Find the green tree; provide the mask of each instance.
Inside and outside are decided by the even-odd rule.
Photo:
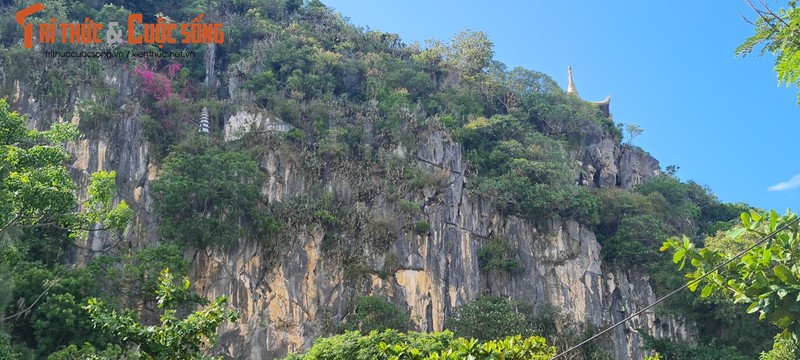
[[[25,126],[24,118],[9,110],[8,104],[0,98],[0,233],[8,231],[12,228],[59,227],[71,230],[89,230],[98,222],[108,227],[122,230],[133,214],[123,200],[116,207],[112,206],[115,193],[114,172],[101,172],[93,174],[89,192],[90,198],[83,204],[87,211],[78,212],[78,204],[74,194],[76,189],[65,164],[69,157],[62,144],[77,137],[79,133],[73,125],[64,123],[53,124],[49,131],[28,130]]]
[[[521,270],[521,266],[517,260],[513,257],[513,250],[510,243],[504,237],[498,236],[492,236],[488,242],[478,249],[477,256],[480,269],[488,273],[494,270],[502,270],[510,273],[514,273]]]
[[[123,351],[118,345],[110,345],[102,350],[98,350],[96,347],[89,343],[85,343],[79,347],[74,344],[72,344],[52,354],[47,357],[48,360],[74,360],[78,359],[93,360],[101,360],[122,359]],[[132,355],[129,359],[136,359]]]
[[[19,355],[14,352],[9,336],[0,332],[0,359],[14,359]]]
[[[99,172],[92,174],[91,183],[88,189],[89,198],[82,204],[78,204],[74,193],[76,189],[65,163],[70,158],[63,146],[64,142],[75,138],[80,134],[72,124],[56,123],[47,131],[28,130],[25,126],[24,118],[10,111],[4,99],[0,100],[0,234],[14,228],[56,227],[71,231],[76,236],[87,230],[110,229],[123,230],[132,216],[132,211],[123,200],[117,206],[112,205],[115,194],[115,172]],[[79,205],[86,209],[79,212]]]
[[[403,343],[390,345],[382,342],[379,346],[381,352],[391,360],[457,360],[464,359],[487,360],[494,359],[519,360],[550,360],[556,353],[556,348],[546,345],[546,339],[539,337],[530,337],[524,339],[518,335],[503,339],[480,342],[474,339],[457,338],[447,348],[440,351],[426,352],[415,347]]]
[[[71,178],[67,166],[68,155],[62,144],[77,137],[79,133],[72,124],[54,123],[48,131],[28,130],[23,117],[10,110],[5,100],[0,99],[0,286],[5,290],[0,298],[0,305],[3,310],[0,322],[12,320],[10,329],[15,340],[37,348],[36,356],[44,355],[62,345],[69,339],[86,339],[85,315],[76,302],[82,300],[93,282],[85,276],[87,272],[82,269],[66,269],[58,264],[59,257],[71,244],[71,239],[83,235],[88,231],[106,230],[123,231],[132,216],[132,211],[123,200],[114,206],[116,192],[114,172],[99,172],[92,175],[87,200],[79,203],[75,195],[76,187]]]
[[[631,123],[626,123],[619,126],[619,127],[624,129],[625,141],[624,145],[629,148],[632,147],[632,140],[641,135],[644,131],[639,125]]]
[[[774,69],[778,76],[779,83],[800,86],[800,43],[797,30],[800,25],[800,9],[796,8],[797,0],[787,1],[787,7],[776,10],[771,9],[765,2],[760,2],[762,8],[751,5],[757,16],[754,21],[748,21],[755,27],[755,33],[737,48],[735,52],[737,56],[745,56],[761,46],[760,54],[771,53],[776,56]],[[800,93],[797,101],[800,103]]]
[[[447,44],[435,39],[427,40],[424,48],[412,55],[413,60],[423,66],[434,82],[438,83],[443,68],[450,71],[460,80],[476,80],[492,62],[494,53],[493,44],[484,32],[466,29],[456,33]]]
[[[146,359],[199,359],[204,358],[201,353],[206,343],[213,345],[216,339],[215,335],[218,327],[225,321],[236,321],[238,317],[235,311],[228,309],[226,296],[219,297],[208,306],[181,319],[177,317],[177,306],[191,297],[189,291],[190,281],[185,276],[177,285],[168,268],[161,272],[157,294],[158,308],[163,310],[159,326],[146,326],[141,324],[135,311],[130,309],[121,315],[111,309],[101,300],[94,298],[89,300],[86,309],[95,325],[115,336],[122,347],[126,349],[132,349]]]
[[[489,296],[483,296],[455,309],[454,313],[446,320],[445,328],[452,330],[458,336],[483,340],[494,340],[516,335],[529,336],[538,333],[530,308],[515,301],[499,297]]]
[[[774,210],[767,214],[762,214],[752,211],[741,215],[742,225],[731,230],[726,235],[730,241],[746,241],[753,245],[745,247],[746,252],[740,257],[735,253],[711,247],[700,247],[694,244],[686,237],[682,239],[672,238],[663,243],[662,251],[671,250],[673,254],[673,260],[682,270],[687,264],[693,270],[686,275],[690,280],[690,290],[695,291],[702,285],[701,297],[705,298],[718,291],[733,298],[734,302],[748,304],[747,313],[760,312],[760,319],[766,319],[782,329],[782,336],[796,338],[800,332],[800,269],[797,264],[796,255],[800,249],[800,233],[797,222],[797,215],[789,212],[781,217]],[[773,237],[762,243],[754,243],[751,237],[746,237],[747,233],[754,234],[760,239],[774,232]]]
[[[393,329],[401,331],[407,331],[412,323],[409,314],[395,305],[379,297],[373,296],[363,296],[357,298],[354,311],[344,328],[349,330],[353,330],[357,329],[363,333],[368,333],[374,330],[381,331],[388,329]]]
[[[366,335],[362,335],[354,331],[328,338],[319,338],[305,354],[291,354],[283,360],[398,360],[424,360],[497,359],[551,359],[555,354],[556,348],[547,345],[545,339],[540,337],[524,338],[517,336],[483,342],[473,339],[458,338],[450,331],[427,333],[408,332],[403,333],[392,330],[381,332],[374,331]]]
[[[159,284],[159,274],[165,268],[170,268],[170,272],[178,276],[185,276],[191,268],[192,262],[183,258],[183,249],[176,244],[169,243],[165,244],[152,245],[117,255],[102,255],[93,259],[89,266],[93,270],[97,272],[99,278],[105,281],[102,286],[112,290],[108,295],[129,300],[127,306],[142,301],[146,302],[154,301]]]
[[[244,235],[263,241],[278,226],[267,213],[267,200],[260,192],[264,177],[257,162],[246,152],[224,150],[211,139],[201,137],[190,140],[176,149],[164,160],[164,172],[160,178],[153,182],[152,187],[156,200],[155,211],[160,221],[159,231],[163,237],[181,244],[190,244],[199,246],[226,245]]]
[[[777,336],[773,345],[773,348],[769,351],[763,352],[759,358],[759,360],[793,360],[797,358],[796,356],[798,353],[797,343],[791,339],[787,339]]]
[[[645,343],[644,347],[650,349],[655,350],[658,355],[656,359],[665,360],[746,360],[748,357],[741,355],[735,348],[719,346],[713,343],[708,345],[704,344],[692,345],[675,343],[665,338],[655,338],[643,333]]]
[[[485,69],[489,66],[494,53],[493,44],[486,34],[481,31],[462,30],[452,37],[447,57],[447,64],[454,70],[464,79],[473,79]]]

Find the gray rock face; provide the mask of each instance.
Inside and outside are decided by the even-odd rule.
[[[500,216],[489,199],[471,194],[460,147],[436,130],[418,136],[415,151],[397,150],[407,156],[414,156],[423,170],[446,175],[445,187],[436,191],[426,188],[422,217],[430,224],[430,232],[424,236],[401,231],[388,248],[398,261],[397,270],[381,278],[377,274],[386,261],[386,253],[366,251],[363,255],[372,273],[356,281],[339,262],[322,254],[323,229],[310,229],[296,233],[274,267],[257,243],[243,238],[226,249],[187,249],[186,256],[194,260],[193,277],[197,292],[210,298],[227,294],[240,316],[239,322],[223,326],[216,353],[242,359],[273,359],[289,352],[306,350],[318,336],[327,335],[347,315],[350,300],[359,293],[386,294],[397,304],[407,307],[418,330],[441,331],[445,319],[454,309],[483,293],[512,297],[531,304],[538,309],[547,304],[556,306],[578,323],[600,328],[619,320],[656,299],[646,273],[606,270],[600,258],[600,245],[591,231],[570,219],[537,227],[519,218]],[[74,157],[73,174],[84,196],[90,172],[116,169],[120,200],[126,200],[137,213],[123,240],[138,245],[158,242],[149,185],[159,172],[151,161],[136,102],[131,99],[137,87],[129,72],[117,71],[106,78],[114,85],[126,114],[97,136],[68,144]],[[630,188],[658,171],[658,162],[642,152],[621,149],[611,140],[596,134],[587,139],[578,157],[589,186]],[[335,173],[320,180],[301,173],[296,158],[273,151],[264,156],[262,167],[270,176],[262,189],[271,202],[281,202],[305,194],[311,183],[332,191],[346,200],[354,180]],[[641,359],[641,340],[636,328],[653,335],[691,341],[694,335],[676,320],[649,313],[622,326],[600,341],[619,359]],[[478,269],[477,250],[493,235],[506,237],[522,270],[514,274],[484,274]],[[54,111],[31,95],[24,84],[18,84],[13,107],[29,116],[29,126],[41,127],[59,118]],[[81,263],[118,240],[95,234],[79,242],[69,261]],[[372,204],[356,204],[375,214],[392,213],[385,201],[376,201]],[[76,89],[69,103],[91,96],[91,89]],[[69,121],[80,122],[75,116]]]
[[[631,189],[645,180],[660,173],[660,165],[658,161],[640,148],[627,145],[619,146],[615,140],[603,135],[599,128],[586,135],[579,152],[578,158],[581,165],[581,173],[578,180],[582,185],[600,188],[620,187],[626,189]]]
[[[619,163],[619,180],[621,188],[630,189],[647,179],[660,174],[660,165],[658,161],[645,152],[641,148],[635,147],[626,149],[622,153]]]
[[[252,132],[279,132],[284,133],[291,130],[293,126],[278,119],[273,119],[262,113],[252,113],[241,110],[229,118],[225,123],[224,130],[224,137],[225,141],[232,141],[240,139],[247,133]]]
[[[95,254],[121,241],[139,245],[158,242],[155,232],[156,221],[152,214],[152,199],[149,189],[149,182],[156,178],[158,170],[149,157],[149,147],[144,137],[138,102],[134,101],[134,95],[138,90],[138,84],[132,72],[122,68],[104,71],[104,83],[117,94],[110,102],[118,109],[115,117],[108,124],[99,124],[97,129],[75,141],[67,143],[67,150],[72,155],[71,174],[78,187],[78,200],[86,199],[91,174],[98,171],[116,171],[117,201],[125,200],[135,212],[135,217],[122,239],[112,239],[103,232],[90,232],[88,238],[78,240],[68,260],[73,263],[83,263]],[[80,118],[78,107],[82,100],[96,99],[90,86],[81,86],[71,89],[67,99],[53,99],[36,95],[31,85],[24,81],[14,81],[14,94],[9,100],[14,109],[25,116],[28,128],[47,129],[53,122],[70,122],[80,127],[82,121],[88,120]]]
[[[456,307],[469,301],[481,293],[512,297],[539,307],[550,303],[577,322],[596,328],[605,327],[656,300],[646,273],[605,270],[600,258],[600,246],[590,230],[571,220],[555,222],[539,229],[516,217],[501,217],[487,199],[469,195],[459,146],[449,141],[443,133],[433,132],[420,137],[416,150],[417,161],[422,168],[449,172],[448,184],[437,200],[426,202],[424,212],[431,229],[428,237],[402,233],[391,245],[390,250],[399,259],[398,270],[383,278],[371,273],[364,293],[388,295],[396,303],[408,307],[419,331],[441,331],[446,316]],[[301,351],[309,347],[316,336],[325,335],[326,324],[339,322],[347,313],[347,300],[356,286],[349,284],[346,269],[321,255],[320,245],[323,234],[320,230],[299,235],[275,270],[263,272],[258,250],[244,240],[227,251],[205,251],[199,253],[197,270],[198,286],[204,295],[211,297],[233,293],[233,303],[240,312],[242,321],[223,330],[223,338],[235,340],[236,346],[221,346],[227,356],[269,359],[289,351]],[[620,359],[642,358],[640,329],[650,334],[688,341],[694,336],[674,318],[657,318],[652,312],[618,328],[602,342]],[[504,236],[510,243],[523,270],[516,274],[483,274],[478,267],[477,250],[493,235]],[[270,174],[269,199],[286,199],[298,195],[298,183],[315,181],[299,178],[292,170],[293,166],[277,155],[270,157],[265,167]],[[375,274],[382,268],[385,254],[364,253]],[[347,188],[342,179],[333,178],[326,188]],[[386,212],[388,209],[374,208],[373,212]]]

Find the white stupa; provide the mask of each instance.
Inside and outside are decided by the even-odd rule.
[[[206,133],[206,134],[210,133],[210,129],[208,112],[206,107],[203,107],[201,111],[199,130],[200,133]]]

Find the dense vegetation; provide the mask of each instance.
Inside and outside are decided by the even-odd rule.
[[[154,246],[140,251],[98,256],[86,266],[77,268],[61,262],[74,241],[91,232],[103,231],[109,236],[119,237],[134,214],[124,201],[115,204],[115,172],[98,172],[92,175],[86,200],[79,202],[74,193],[75,187],[65,162],[69,157],[61,143],[77,136],[77,129],[68,124],[55,124],[48,131],[26,130],[23,117],[9,111],[5,100],[0,99],[0,197],[4,200],[0,212],[0,284],[4,289],[0,301],[2,308],[0,350],[3,359],[49,357],[55,359],[83,358],[91,355],[106,358],[117,358],[123,355],[141,359],[198,355],[206,337],[212,339],[221,321],[235,318],[234,313],[225,308],[225,298],[219,298],[208,310],[191,314],[185,321],[178,321],[175,312],[178,305],[190,305],[200,300],[188,293],[188,279],[181,288],[174,286],[167,266],[183,274],[189,268],[175,246]],[[163,331],[151,332],[151,328],[142,326],[130,308],[123,316],[113,315],[104,303],[125,307],[154,301],[150,292],[154,287],[159,296],[157,300],[162,318]],[[111,335],[95,328],[98,324],[112,329]],[[154,272],[163,274],[156,284]]]
[[[800,331],[800,313],[797,308],[798,290],[798,269],[795,255],[800,238],[797,215],[789,212],[781,217],[773,210],[767,215],[752,211],[741,215],[742,224],[725,234],[710,238],[706,246],[698,247],[687,238],[671,238],[663,244],[662,250],[673,250],[673,260],[682,271],[687,265],[694,270],[685,275],[690,279],[689,289],[695,292],[702,284],[701,297],[706,298],[715,293],[731,297],[738,303],[748,305],[746,313],[760,312],[759,319],[767,320],[782,330],[776,338],[775,349],[770,354],[778,352],[782,344],[786,351],[795,352],[797,335]],[[780,340],[792,340],[788,348]],[[740,259],[738,253],[745,251]]]
[[[104,226],[118,239],[130,215],[123,202],[111,209],[113,174],[99,174],[90,212],[76,216],[73,184],[65,167],[67,156],[61,147],[30,145],[69,138],[24,132],[21,119],[5,114],[0,141],[2,151],[0,221],[0,282],[13,290],[0,295],[3,316],[0,349],[29,359],[126,350],[112,334],[96,331],[85,307],[91,300],[121,309],[135,307],[155,309],[146,319],[125,318],[133,331],[170,313],[158,308],[159,273],[166,267],[181,278],[191,266],[181,255],[186,247],[227,247],[241,238],[259,242],[273,260],[295,231],[324,230],[323,255],[342,262],[355,285],[371,272],[385,279],[398,269],[388,245],[400,237],[423,242],[432,229],[423,213],[427,193],[439,194],[449,175],[427,171],[396,150],[413,153],[421,134],[439,131],[462,146],[471,193],[491,197],[498,211],[544,226],[551,220],[574,219],[596,232],[607,267],[650,273],[660,295],[685,281],[673,268],[670,257],[656,251],[666,237],[685,235],[698,243],[731,227],[746,205],[720,203],[708,189],[667,172],[628,190],[613,188],[593,189],[577,184],[581,175],[575,158],[589,136],[609,138],[625,151],[641,151],[623,140],[623,130],[593,105],[568,94],[548,75],[521,68],[510,69],[493,59],[492,43],[482,32],[462,31],[446,41],[406,44],[395,34],[357,28],[316,0],[260,0],[168,2],[113,2],[48,0],[45,10],[27,21],[46,22],[52,17],[68,20],[123,21],[131,13],[142,13],[152,22],[157,14],[184,23],[203,11],[207,20],[224,22],[227,41],[217,47],[218,71],[227,73],[238,85],[218,91],[204,86],[206,46],[176,45],[170,49],[195,51],[194,58],[81,60],[47,59],[35,50],[21,49],[22,29],[13,22],[13,5],[0,8],[0,63],[8,77],[2,93],[12,93],[13,79],[30,85],[30,91],[63,118],[80,117],[80,129],[90,138],[112,129],[115,120],[137,116],[154,158],[164,171],[152,185],[162,244],[137,248],[120,241],[82,268],[66,265],[75,238]],[[500,340],[512,335],[543,336],[562,350],[593,329],[583,329],[554,311],[529,309],[518,301],[484,297],[456,309],[446,324],[453,333],[425,334],[388,332],[414,329],[406,310],[376,296],[353,297],[351,315],[329,331],[378,330],[362,337],[353,332],[318,341],[308,354],[322,353],[383,352],[387,359],[418,348],[417,358],[485,354],[502,348],[526,349],[541,355],[553,353],[540,338]],[[696,321],[701,344],[695,347],[651,341],[651,346],[666,355],[714,352],[732,358],[757,355],[771,344],[770,325],[742,315],[743,309],[719,296],[703,300],[684,294],[657,310]],[[320,184],[309,184],[307,195],[274,205],[263,196],[265,154],[270,151],[289,154],[309,178],[328,179],[333,173],[353,179],[352,197],[361,202],[388,202],[393,214],[377,216],[363,211],[342,195],[329,192]],[[241,106],[264,110],[295,127],[285,135],[252,135],[232,144],[224,143],[219,135],[223,120]],[[513,275],[520,270],[501,235],[485,240],[478,254],[482,272],[503,271]],[[119,95],[101,74],[128,70],[143,90],[132,100]],[[214,132],[206,137],[196,135],[196,117],[202,107],[208,108]],[[377,272],[365,266],[364,249],[385,253],[384,268]],[[39,180],[53,181],[52,192],[33,197]],[[20,221],[37,217],[60,225],[36,228]],[[35,169],[27,183],[13,178],[25,166]],[[590,360],[607,356],[601,349],[586,349],[581,356]],[[92,93],[73,108],[77,88]],[[116,313],[89,307],[93,314],[113,318]],[[20,161],[9,145],[31,154]],[[185,313],[200,299],[188,297]],[[454,336],[480,338],[480,345]],[[47,207],[47,218],[31,211]],[[57,45],[63,51],[75,46]]]
[[[538,360],[551,359],[555,354],[555,348],[547,345],[544,339],[540,337],[523,338],[519,335],[499,340],[493,340],[482,342],[471,339],[457,338],[449,331],[433,333],[418,333],[414,332],[402,333],[392,330],[382,332],[374,331],[364,336],[354,331],[328,338],[319,338],[305,355],[289,355],[285,360],[317,359],[322,360],[382,359],[391,360],[418,360],[495,359],[499,358],[513,360],[531,359]]]
[[[212,140],[202,137],[195,137],[184,143],[165,159],[163,176],[153,184],[153,192],[156,199],[156,211],[161,220],[159,231],[162,237],[179,243],[200,246],[223,245],[228,244],[243,236],[266,243],[279,226],[266,214],[267,202],[261,192],[261,185],[265,179],[257,163],[249,154],[239,151],[224,149]]]

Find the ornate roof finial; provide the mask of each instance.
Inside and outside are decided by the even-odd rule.
[[[209,133],[210,131],[208,112],[206,107],[203,107],[201,111],[199,130],[200,133]]]
[[[568,66],[568,84],[567,93],[569,94],[573,94],[579,98],[580,98],[580,96],[577,90],[573,80],[572,70],[571,66],[572,65]]]

